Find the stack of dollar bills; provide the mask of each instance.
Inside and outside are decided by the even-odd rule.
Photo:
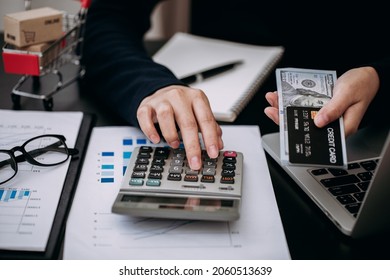
[[[292,68],[280,68],[276,70],[276,76],[279,106],[280,138],[280,153],[282,164],[287,165],[325,166],[347,168],[347,161],[344,128],[342,117],[323,128],[318,128],[314,123],[314,118],[318,112],[332,97],[337,76],[335,71]]]

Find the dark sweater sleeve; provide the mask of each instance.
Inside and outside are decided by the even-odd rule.
[[[136,112],[140,103],[145,97],[166,86],[174,84],[182,84],[169,69],[153,61],[148,55],[144,47],[143,41],[145,33],[149,30],[151,24],[150,19],[152,12],[159,0],[94,0],[89,8],[86,22],[85,31],[82,62],[86,70],[84,79],[85,91],[94,99],[101,102],[113,112],[118,114],[131,125],[138,126]]]

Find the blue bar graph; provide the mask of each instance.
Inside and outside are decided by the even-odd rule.
[[[28,190],[7,189],[6,189],[0,189],[0,202],[7,202],[26,199],[30,196],[30,191]]]
[[[114,175],[115,166],[113,162],[114,162],[115,153],[111,151],[105,151],[101,153],[101,160],[103,164],[101,164],[100,169],[100,177],[101,175],[100,182],[103,183],[113,183],[114,181]]]
[[[101,157],[100,159],[101,163],[99,166],[100,170],[99,174],[100,178],[99,179],[101,183],[115,183],[115,158],[116,154],[112,151],[105,151],[100,153]],[[122,175],[124,175],[126,171],[128,165],[135,145],[146,145],[152,143],[145,137],[141,137],[135,138],[131,137],[127,137],[122,139],[122,146],[123,150],[122,155]]]

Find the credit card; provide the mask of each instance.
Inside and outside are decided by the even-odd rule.
[[[301,107],[287,106],[287,121],[289,160],[291,164],[306,165],[313,165],[347,168],[345,137],[343,134],[343,123],[341,118],[333,122],[322,128],[318,128],[314,123],[314,118],[320,109],[321,108],[307,107]]]

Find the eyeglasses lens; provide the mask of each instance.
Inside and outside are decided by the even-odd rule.
[[[8,180],[8,179],[13,177],[16,173],[16,163],[11,157],[8,153],[0,152],[0,182],[3,182]]]
[[[61,139],[54,137],[48,137],[44,136],[46,137],[41,137],[33,140],[26,143],[25,147],[25,151],[36,161],[41,164],[48,165],[58,164],[64,162],[68,157],[68,151],[65,144]]]

